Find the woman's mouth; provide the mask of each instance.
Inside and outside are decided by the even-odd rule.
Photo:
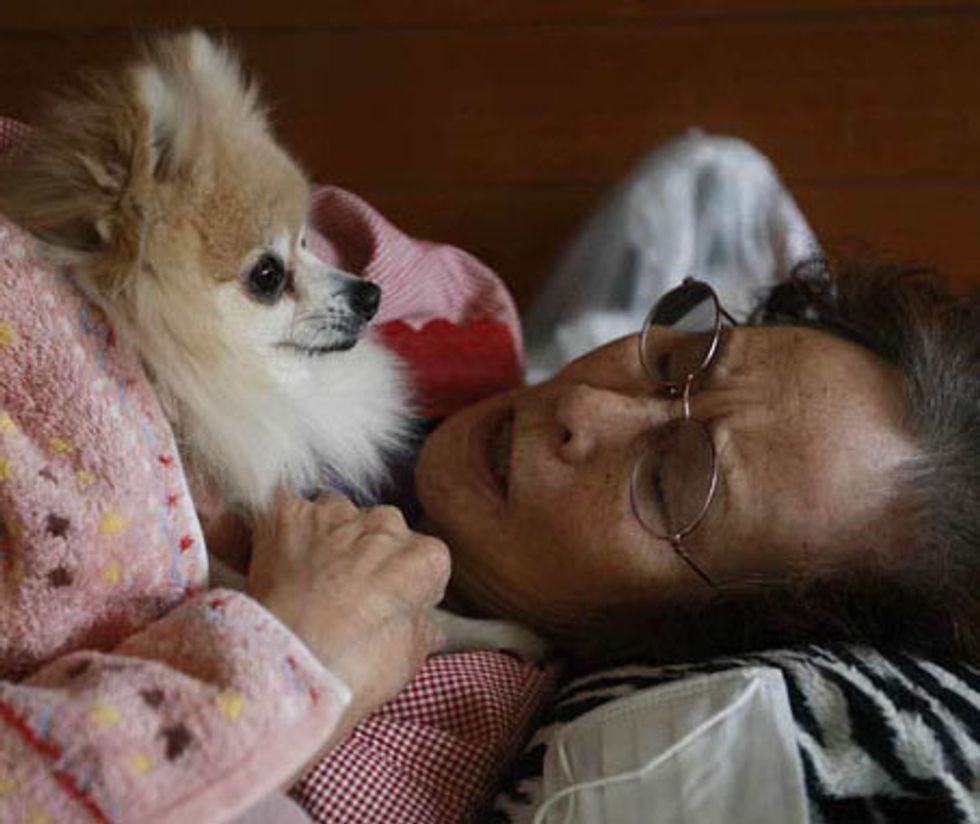
[[[491,433],[489,441],[489,464],[490,470],[504,497],[506,497],[508,489],[513,421],[513,414],[509,413],[501,420]]]
[[[512,408],[498,408],[483,417],[471,434],[471,464],[490,496],[501,503],[505,502],[508,496],[510,467],[511,437],[514,418]]]

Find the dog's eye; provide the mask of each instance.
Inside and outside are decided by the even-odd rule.
[[[264,254],[248,273],[248,288],[252,295],[265,302],[272,302],[278,299],[286,284],[286,270],[283,262],[278,256],[271,254]]]

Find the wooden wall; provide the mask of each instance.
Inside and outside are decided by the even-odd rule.
[[[606,188],[657,142],[691,125],[748,138],[773,158],[827,245],[848,250],[875,250],[935,264],[959,279],[980,284],[980,3],[957,0],[474,0],[155,0],[138,4],[112,0],[0,0],[0,112],[26,119],[40,91],[78,64],[113,59],[130,48],[134,30],[194,23],[226,33],[238,42],[273,102],[280,133],[318,180],[339,183],[360,192],[410,232],[463,245],[496,267],[526,306],[558,249]]]

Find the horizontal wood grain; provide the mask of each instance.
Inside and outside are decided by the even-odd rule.
[[[193,24],[227,29],[250,28],[281,29],[381,26],[454,26],[535,24],[545,22],[566,24],[656,21],[764,16],[793,17],[832,14],[927,14],[938,11],[975,12],[980,6],[975,0],[760,0],[468,0],[418,0],[395,2],[388,0],[281,0],[275,3],[264,0],[172,0],[168,2],[136,2],[132,0],[38,0],[34,2],[7,2],[0,12],[0,28],[19,30],[54,29],[98,29]]]
[[[829,246],[877,250],[937,264],[959,279],[980,284],[980,112],[975,86],[980,60],[980,3],[897,0],[608,0],[487,0],[481,3],[452,0],[336,0],[231,3],[205,0],[131,4],[110,0],[71,4],[46,0],[0,7],[0,113],[28,118],[42,91],[62,81],[80,64],[117,60],[133,48],[133,26],[196,22],[221,26],[240,46],[247,64],[261,80],[280,134],[316,180],[339,183],[363,194],[410,231],[470,248],[502,273],[526,306],[565,240],[603,192],[656,144],[692,125],[748,139],[771,157]]]
[[[693,124],[746,138],[768,152],[791,179],[891,179],[902,176],[980,176],[980,112],[974,87],[980,39],[980,20],[930,19],[926,21],[730,24],[720,37],[695,24],[664,31],[655,27],[401,33],[394,30],[247,35],[241,39],[248,62],[263,81],[282,134],[315,176],[358,185],[420,185],[549,182],[607,182],[620,174],[652,144]],[[0,38],[0,80],[5,110],[25,114],[47,81],[63,75],[65,65],[123,53],[130,42],[128,36],[102,33],[86,37]]]

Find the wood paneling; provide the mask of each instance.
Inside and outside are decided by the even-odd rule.
[[[939,264],[958,277],[980,283],[980,108],[975,87],[980,61],[980,5],[952,0],[924,5],[900,0],[802,0],[791,5],[770,0],[644,0],[528,0],[524,3],[372,0],[206,3],[140,4],[139,12],[116,0],[71,5],[47,1],[0,10],[0,111],[26,117],[41,90],[64,77],[70,66],[118,57],[132,46],[128,25],[165,21],[219,23],[232,33],[271,99],[280,133],[316,178],[340,183],[364,194],[413,233],[459,243],[496,265],[526,304],[562,242],[603,191],[657,142],[694,124],[746,138],[770,154],[828,245],[860,245]]]
[[[172,0],[168,2],[137,2],[133,0],[41,0],[37,2],[8,3],[0,13],[0,27],[23,30],[56,28],[97,29],[194,24],[229,29],[252,27],[267,29],[330,27],[519,25],[524,24],[555,23],[566,25],[690,19],[811,16],[849,14],[872,15],[902,13],[919,15],[952,10],[968,12],[980,10],[976,0],[803,0],[605,0],[285,0],[279,2],[230,0]]]

